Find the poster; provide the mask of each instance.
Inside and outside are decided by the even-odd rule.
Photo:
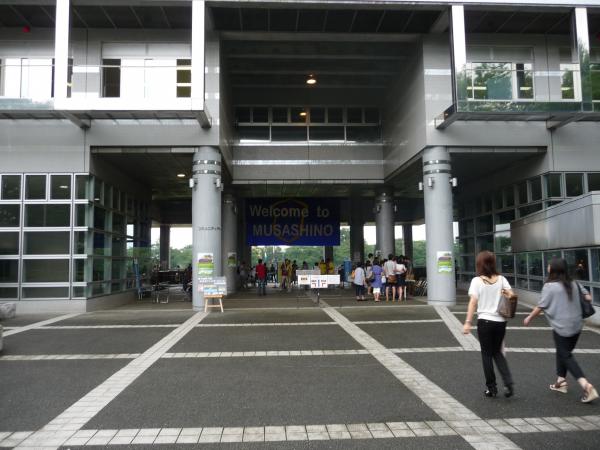
[[[227,255],[227,267],[232,268],[236,268],[237,266],[237,253],[235,252],[229,252]]]
[[[200,282],[207,279],[212,279],[214,272],[214,262],[212,253],[198,253],[197,258],[197,275]]]
[[[438,273],[452,274],[453,270],[453,259],[451,251],[437,251],[437,269]]]
[[[226,296],[227,294],[226,277],[214,277],[210,282],[206,282],[200,285],[199,286],[199,291],[203,293],[204,296],[211,295],[217,295]]]

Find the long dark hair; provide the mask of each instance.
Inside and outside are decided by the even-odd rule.
[[[560,258],[552,258],[549,264],[549,270],[548,277],[545,283],[554,282],[560,282],[564,287],[568,295],[569,300],[573,299],[572,298],[572,280],[568,272],[568,268],[567,263],[564,259]]]
[[[477,255],[476,262],[476,270],[478,275],[482,275],[487,277],[491,277],[498,274],[496,266],[496,258],[493,252],[487,251],[482,251]]]

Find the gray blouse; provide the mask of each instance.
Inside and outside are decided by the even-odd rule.
[[[550,282],[544,284],[541,295],[541,298],[537,306],[544,310],[544,313],[550,325],[557,334],[564,337],[572,336],[580,332],[583,326],[583,322],[580,301],[580,292],[578,286],[574,281],[572,284],[572,297],[570,300],[564,286],[559,282]],[[586,295],[589,293],[582,287]]]

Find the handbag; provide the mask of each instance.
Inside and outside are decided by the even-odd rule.
[[[595,314],[595,310],[592,304],[592,302],[586,300],[585,298],[585,294],[580,284],[576,282],[579,292],[579,299],[580,301],[582,314],[582,318],[587,318]]]
[[[391,285],[392,284],[396,282],[396,275],[391,274],[387,276],[387,283],[388,281]]]
[[[510,318],[514,318],[516,312],[518,300],[518,296],[515,294],[509,294],[507,290],[501,288],[500,298],[496,312],[501,316],[508,319]],[[494,284],[481,277],[482,281],[488,285]],[[497,282],[502,280],[499,279]]]
[[[382,274],[381,277],[381,283],[384,284],[387,282],[386,276]]]

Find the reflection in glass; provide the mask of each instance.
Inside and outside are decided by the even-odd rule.
[[[591,263],[592,275],[592,281],[599,282],[600,282],[600,249],[592,249],[591,252],[591,257],[592,265]]]
[[[544,252],[543,257],[544,255],[544,260],[543,269],[544,277],[548,277],[548,271],[547,269],[550,262],[553,258],[561,258],[562,256],[560,251],[558,250],[554,250],[556,251],[550,251]]]
[[[61,255],[70,253],[70,232],[24,232],[24,254],[29,255],[50,255]]]
[[[565,173],[566,189],[566,196],[570,197],[582,195],[584,191],[583,188],[583,173]]]
[[[600,173],[589,173],[587,174],[588,178],[588,191],[600,191]]]
[[[0,255],[19,255],[19,232],[2,232],[0,235]]]
[[[561,173],[552,173],[554,174],[549,174],[545,176],[547,197],[562,197],[561,186]]]
[[[88,182],[89,178],[88,175],[76,175],[75,179],[75,183],[76,199],[83,199],[81,200],[89,199],[88,188]]]
[[[32,204],[28,205],[25,205],[25,226],[32,227],[66,227],[70,226],[70,205],[49,205],[43,204],[39,205]]]
[[[55,200],[70,199],[71,197],[71,175],[51,175],[50,179],[51,199]]]
[[[543,269],[542,252],[533,252],[528,254],[529,275],[536,276],[543,276]]]
[[[514,260],[513,255],[497,255],[497,267],[501,274],[514,274]]]
[[[18,227],[20,224],[20,205],[4,204],[0,206],[0,227]]]
[[[105,260],[103,259],[96,258],[93,260],[92,281],[101,281],[105,279]]]
[[[86,248],[86,242],[87,232],[83,231],[75,231],[74,234],[74,245],[73,250],[74,254],[85,254],[87,253]]]
[[[541,181],[540,177],[537,177],[530,180],[531,198],[532,201],[542,200],[542,194]]]
[[[23,287],[22,290],[22,297],[27,299],[32,298],[69,298],[69,287]]]
[[[525,253],[521,253],[516,255],[516,268],[517,272],[515,272],[519,275],[527,275],[527,254]]]
[[[495,252],[512,252],[511,234],[509,230],[504,232],[497,233],[493,236],[495,236]]]
[[[494,248],[494,239],[493,235],[489,235],[485,236],[481,236],[477,238],[477,250],[480,251],[488,250],[493,252]]]
[[[2,175],[2,183],[0,188],[2,200],[19,200],[21,197],[21,175]]]
[[[18,270],[19,260],[6,260],[0,259],[0,283],[18,283]]]
[[[0,287],[0,299],[14,299],[18,298],[18,288],[16,287]]]
[[[589,280],[589,270],[588,253],[585,249],[583,250],[572,250],[564,251],[564,257],[567,263],[570,275],[573,279],[578,280]]]
[[[86,281],[85,278],[85,273],[86,259],[74,259],[73,262],[73,282],[82,282]]]

